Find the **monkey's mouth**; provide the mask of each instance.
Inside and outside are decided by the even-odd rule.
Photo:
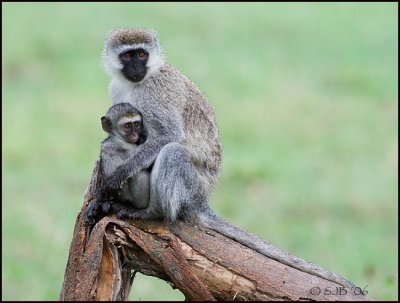
[[[144,79],[145,75],[135,75],[130,77],[129,76],[129,80],[133,82],[139,82]]]
[[[139,82],[144,79],[146,75],[147,69],[146,67],[134,67],[136,68],[127,67],[125,66],[122,70],[122,72],[129,81],[134,82]]]
[[[127,141],[132,144],[136,144],[138,142],[139,136],[136,134],[131,134],[133,135],[129,135],[127,138]]]

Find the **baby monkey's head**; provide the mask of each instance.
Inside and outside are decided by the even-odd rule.
[[[105,131],[111,136],[116,136],[120,138],[128,143],[133,144],[140,144],[144,142],[144,133],[142,117],[141,113],[133,106],[128,103],[119,103],[112,106],[108,111],[105,116],[101,117],[101,121],[104,132]]]

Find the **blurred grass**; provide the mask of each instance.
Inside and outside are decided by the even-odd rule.
[[[215,110],[224,147],[223,170],[219,185],[213,196],[212,205],[217,212],[235,224],[255,233],[293,254],[337,272],[368,291],[373,299],[396,300],[398,289],[398,216],[398,127],[398,12],[396,3],[229,3],[2,3],[2,101],[2,161],[3,209],[2,216],[2,299],[7,300],[57,300],[62,284],[73,228],[104,135],[98,119],[110,105],[107,93],[108,78],[99,61],[106,31],[121,27],[151,27],[157,30],[169,61],[191,78],[208,97]],[[157,279],[140,276],[134,284],[131,300],[182,300],[182,295]]]

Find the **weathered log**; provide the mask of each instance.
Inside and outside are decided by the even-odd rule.
[[[96,164],[91,182],[85,195],[85,201],[76,221],[73,239],[71,245],[60,300],[72,301],[81,300],[95,301],[100,300],[127,300],[136,272],[157,277],[164,280],[184,294],[187,300],[347,300],[369,300],[360,289],[350,284],[344,286],[298,270],[266,257],[234,241],[208,229],[179,222],[171,226],[163,222],[141,221],[122,221],[113,216],[104,218],[96,224],[89,237],[88,231],[83,222],[83,217],[88,207],[94,200],[94,193],[102,184]]]

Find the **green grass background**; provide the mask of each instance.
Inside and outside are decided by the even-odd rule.
[[[398,204],[398,67],[398,3],[58,3],[2,3],[2,10],[2,128],[2,199],[2,299],[7,300],[57,300],[62,284],[74,224],[99,151],[100,142],[105,136],[100,126],[100,118],[110,106],[107,90],[109,79],[102,67],[100,58],[105,35],[109,30],[122,27],[150,27],[156,29],[168,59],[200,87],[214,107],[224,148],[222,176],[211,203],[216,212],[235,224],[298,256],[337,272],[368,291],[373,299],[396,300],[398,291]],[[183,299],[182,295],[160,280],[140,276],[134,283],[130,299]]]

